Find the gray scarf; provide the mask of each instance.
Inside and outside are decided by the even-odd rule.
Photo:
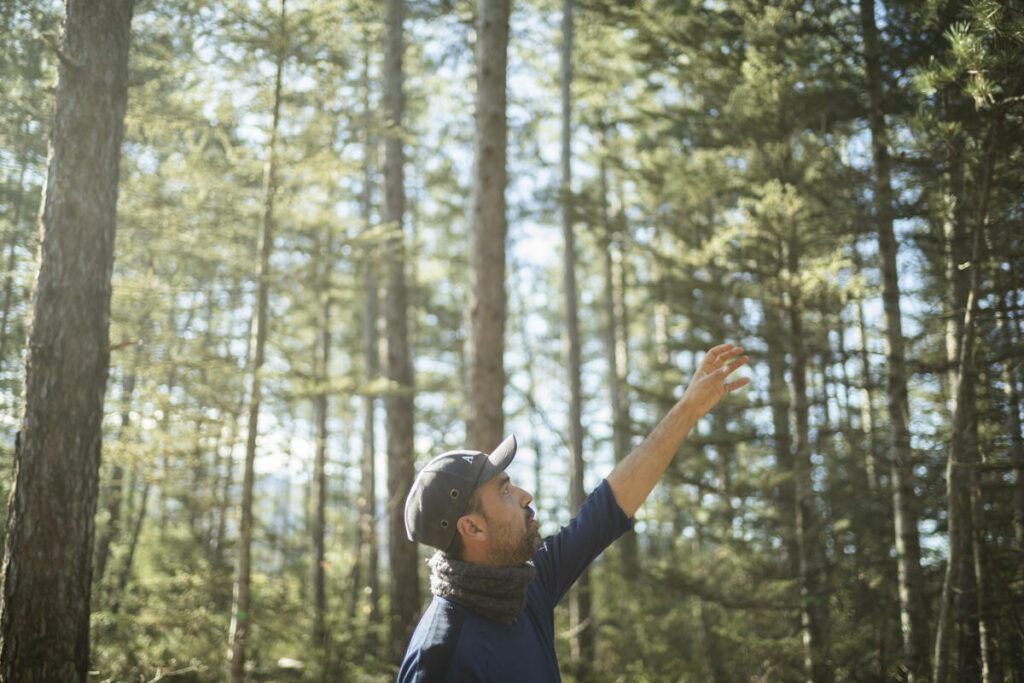
[[[520,566],[504,567],[492,567],[456,560],[438,551],[427,561],[431,569],[430,589],[433,594],[448,599],[485,618],[507,624],[513,623],[526,607],[526,589],[535,577],[536,570],[531,560]]]

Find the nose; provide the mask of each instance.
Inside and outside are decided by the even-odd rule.
[[[520,496],[522,500],[521,506],[525,508],[531,503],[533,499],[531,494],[523,489],[519,489]]]

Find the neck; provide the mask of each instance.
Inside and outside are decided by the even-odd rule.
[[[439,551],[430,560],[431,574],[430,585],[432,594],[448,599],[485,618],[504,623],[514,623],[526,606],[526,591],[535,576],[535,569],[531,561],[518,566],[494,566],[472,561],[462,561],[451,558]]]

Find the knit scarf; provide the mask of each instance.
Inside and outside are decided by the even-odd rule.
[[[485,618],[507,624],[514,623],[526,606],[526,591],[536,574],[535,567],[531,560],[520,566],[504,567],[492,567],[456,560],[438,551],[427,561],[431,569],[430,589],[433,594],[448,599]]]

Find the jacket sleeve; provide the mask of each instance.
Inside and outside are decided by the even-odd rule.
[[[555,535],[547,538],[532,558],[537,569],[538,578],[546,598],[550,600],[550,606],[554,607],[589,564],[609,545],[624,533],[632,528],[632,520],[626,516],[615,500],[607,481],[603,481],[586,500],[575,517]]]

